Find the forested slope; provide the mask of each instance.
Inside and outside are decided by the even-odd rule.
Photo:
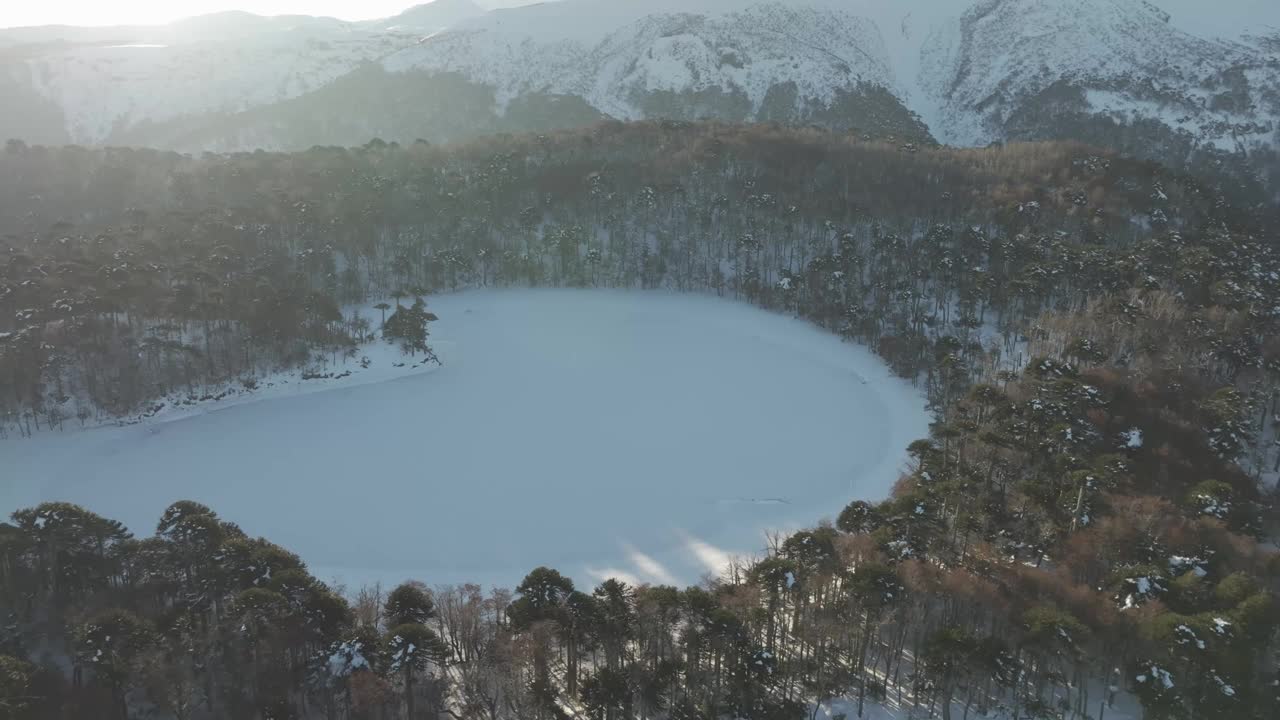
[[[341,307],[376,296],[415,297],[466,286],[521,285],[657,288],[718,293],[803,317],[876,350],[898,373],[922,383],[937,417],[932,435],[910,446],[911,465],[888,502],[830,509],[837,523],[780,539],[768,556],[694,589],[604,585],[587,594],[550,569],[536,569],[513,594],[460,588],[345,599],[310,576],[295,556],[190,504],[175,505],[148,540],[74,506],[51,505],[17,513],[0,531],[0,606],[15,618],[0,638],[13,706],[36,717],[87,716],[108,701],[124,713],[153,707],[172,717],[554,717],[582,710],[594,717],[802,717],[809,702],[842,694],[945,713],[1001,708],[1012,717],[1096,717],[1112,692],[1135,692],[1151,717],[1270,717],[1277,711],[1276,584],[1274,493],[1280,275],[1272,214],[1236,209],[1191,178],[1072,144],[1028,144],[978,150],[918,149],[814,131],[676,123],[605,124],[586,130],[438,148],[426,144],[193,157],[150,151],[8,146],[0,161],[0,398],[7,432],[20,435],[134,412],[175,389],[193,394],[349,349],[372,329],[354,326]]]

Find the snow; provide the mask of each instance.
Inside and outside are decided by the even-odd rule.
[[[886,497],[905,459],[905,446],[929,432],[919,391],[894,377],[874,355],[801,321],[709,296],[620,291],[514,290],[472,292],[428,298],[437,316],[430,339],[445,365],[439,369],[310,393],[284,390],[254,402],[200,407],[163,421],[0,441],[0,460],[10,481],[0,488],[0,516],[48,500],[71,500],[148,535],[166,506],[182,498],[209,504],[225,518],[299,553],[319,577],[355,585],[370,581],[476,582],[511,586],[536,565],[551,565],[586,584],[619,573],[642,582],[690,583],[721,569],[737,555],[762,552],[769,529],[809,526],[854,500]],[[740,498],[776,498],[782,502],[724,502]]]
[[[1121,610],[1127,610],[1138,606],[1142,601],[1150,599],[1165,591],[1163,584],[1164,578],[1158,576],[1154,577],[1141,576],[1126,579],[1124,583],[1135,588],[1135,592],[1126,594],[1121,604]]]
[[[1216,497],[1201,493],[1194,496],[1201,504],[1201,513],[1215,517],[1222,518],[1226,516],[1230,509],[1230,503],[1222,502],[1220,503]]]
[[[1186,32],[1233,39],[1247,33],[1269,28],[1274,30],[1280,27],[1280,5],[1271,0],[1222,0],[1212,3],[1206,3],[1201,0],[1150,0],[1170,15],[1170,24]]]
[[[495,88],[499,111],[513,98],[527,91],[579,95],[597,109],[621,119],[639,119],[645,112],[632,101],[634,92],[722,89],[744,93],[754,110],[760,108],[770,88],[781,82],[794,81],[801,97],[827,99],[860,80],[898,88],[884,36],[874,20],[863,13],[870,7],[890,7],[884,0],[769,2],[737,0],[652,0],[642,3],[629,0],[564,0],[485,14],[384,58],[383,66],[392,73],[413,69],[456,72]],[[725,61],[734,55],[742,62]]]
[[[350,388],[433,371],[438,367],[422,356],[405,356],[396,345],[379,340],[362,346],[352,359],[339,359],[338,365],[308,365],[301,368],[275,373],[258,382],[256,387],[249,388],[237,381],[205,389],[196,396],[186,392],[177,392],[156,400],[147,411],[136,416],[100,422],[90,421],[92,426],[143,423],[152,424],[170,422],[234,406],[285,397],[292,397],[339,388]],[[376,329],[381,323],[381,312],[371,306],[358,309],[360,313]]]
[[[39,93],[63,108],[68,135],[77,142],[99,143],[118,138],[118,134],[143,121],[162,122],[205,113],[236,112],[289,99],[325,85],[355,70],[361,63],[375,61],[396,50],[416,44],[421,36],[381,29],[315,22],[304,28],[279,27],[246,34],[185,30],[180,24],[135,31],[143,40],[123,43],[73,43],[52,47],[14,64],[12,72],[24,78]]]
[[[577,95],[601,112],[623,120],[644,117],[636,93],[718,90],[744,97],[759,112],[770,89],[791,82],[803,100],[827,102],[861,81],[887,87],[945,143],[974,146],[1005,138],[1002,123],[1028,99],[1063,79],[1083,84],[1094,112],[1125,122],[1152,118],[1228,152],[1271,145],[1275,94],[1280,78],[1262,45],[1242,35],[1276,33],[1280,23],[1280,4],[1267,0],[1230,0],[1234,10],[1188,0],[956,0],[563,0],[489,11],[468,0],[435,1],[382,21],[348,23],[322,18],[269,19],[240,14],[199,18],[154,28],[0,30],[0,44],[49,43],[13,64],[14,75],[63,109],[67,133],[77,143],[103,143],[152,135],[131,133],[142,123],[193,122],[281,102],[327,85],[366,63],[379,63],[386,69],[455,72],[494,89],[497,112],[524,92]],[[1242,67],[1251,101],[1233,113],[1214,109],[1221,70]],[[207,142],[229,149],[288,145],[287,136],[226,133]]]
[[[813,706],[806,716],[815,720],[835,720],[842,717],[848,720],[907,720],[929,716],[928,711],[913,706],[908,702],[900,705],[892,701],[887,705],[876,702],[870,698],[866,699],[863,715],[858,716],[858,704],[856,696],[839,698]],[[1138,720],[1144,717],[1144,712],[1139,702],[1132,695],[1112,689],[1113,698],[1107,704],[1105,716],[1108,720]],[[1025,717],[1025,713],[1015,714],[1008,706],[993,708],[984,716],[970,710],[969,717],[983,717],[989,720],[1011,720],[1015,717]],[[962,700],[957,700],[952,704],[951,717],[956,718],[962,717],[966,709]],[[1090,688],[1090,696],[1106,694],[1106,686],[1095,686]],[[939,717],[940,713],[932,716]]]
[[[934,66],[932,92],[942,98],[946,123],[932,128],[940,139],[950,143],[974,145],[1000,139],[1000,126],[1018,106],[1019,99],[1033,96],[1062,79],[1088,83],[1088,101],[1096,111],[1126,121],[1147,117],[1198,134],[1209,144],[1231,147],[1231,133],[1214,124],[1223,118],[1196,94],[1211,86],[1209,78],[1223,68],[1250,64],[1257,54],[1242,45],[1216,41],[1201,28],[1165,23],[1161,12],[1141,0],[1024,0],[973,4],[963,18],[963,45]],[[1249,111],[1228,120],[1267,122],[1271,113]],[[1272,70],[1257,77],[1259,87],[1275,84],[1277,76]],[[1136,75],[1148,83],[1140,89],[1122,89]],[[1218,8],[1208,5],[1198,15],[1222,14]],[[1110,93],[1099,89],[1118,84],[1122,92]],[[1154,100],[1147,91],[1160,91],[1159,97],[1178,101]],[[1266,14],[1276,18],[1277,10]]]
[[[363,645],[358,641],[344,641],[337,645],[326,661],[330,676],[337,678],[343,678],[351,675],[356,670],[368,668],[369,664],[363,653]]]
[[[1161,683],[1165,689],[1172,689],[1174,686],[1174,682],[1170,673],[1166,670],[1157,666],[1151,666],[1150,671],[1150,678],[1145,674],[1136,675],[1135,679],[1140,683],[1144,683],[1153,678]]]
[[[1184,645],[1192,641],[1198,648],[1202,650],[1206,648],[1205,642],[1197,637],[1192,629],[1184,624],[1176,626],[1176,630],[1181,637],[1177,642]]]
[[[1137,449],[1143,447],[1143,434],[1141,430],[1137,428],[1132,428],[1124,433],[1123,437],[1126,447],[1130,449]]]
[[[1169,560],[1170,568],[1177,572],[1189,567],[1192,573],[1198,577],[1206,577],[1207,571],[1203,565],[1205,562],[1202,558],[1177,555],[1172,555]]]

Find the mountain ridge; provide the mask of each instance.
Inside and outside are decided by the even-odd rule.
[[[216,15],[146,29],[27,29],[0,32],[0,88],[29,101],[51,120],[22,126],[44,128],[28,141],[150,145],[191,152],[206,150],[298,149],[310,142],[358,145],[374,135],[390,140],[452,140],[481,131],[538,129],[599,116],[626,120],[659,117],[812,124],[904,140],[966,145],[1061,137],[1141,150],[1144,141],[1175,164],[1227,155],[1272,168],[1280,141],[1280,33],[1261,22],[1235,39],[1193,35],[1170,12],[1147,0],[983,0],[951,6],[941,14],[929,0],[656,0],[643,4],[618,0],[566,0],[488,11],[471,0],[438,0],[384,20],[355,23],[323,18]],[[359,108],[346,108],[330,89],[362,77],[376,79],[378,92]],[[290,102],[326,116],[323,132],[290,134]],[[461,88],[483,107],[470,119],[453,116],[439,92]],[[510,118],[512,105],[541,107],[537,119]],[[402,100],[423,97],[422,120]],[[148,136],[151,127],[171,127],[179,132]],[[14,134],[13,120],[0,122],[0,135]],[[575,108],[559,117],[558,104]]]

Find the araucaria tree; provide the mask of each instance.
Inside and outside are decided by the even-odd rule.
[[[434,314],[427,311],[425,303],[422,298],[416,298],[411,306],[397,306],[396,310],[383,324],[383,337],[389,341],[398,343],[405,352],[411,355],[424,354],[429,361],[439,364],[439,360],[427,343],[428,333],[428,323],[438,319]]]
[[[352,601],[312,577],[297,556],[189,501],[173,504],[147,539],[73,504],[50,503],[14,512],[0,535],[0,717],[330,718],[334,720],[803,719],[838,697],[849,702],[826,710],[865,716],[883,702],[914,716],[1098,719],[1126,692],[1154,719],[1280,717],[1275,469],[1280,466],[1280,213],[1188,176],[1070,143],[1028,143],[963,151],[798,129],[671,122],[604,123],[593,128],[450,147],[377,143],[360,148],[192,157],[142,150],[7,146],[0,169],[0,433],[29,434],[136,412],[177,389],[197,397],[224,382],[349,351],[371,328],[348,308],[382,296],[381,337],[431,361],[429,293],[492,285],[651,288],[714,293],[798,316],[877,352],[894,371],[920,385],[936,418],[929,435],[902,449],[909,459],[890,499],[829,508],[835,522],[780,537],[766,553],[691,588],[606,581],[586,592],[554,568],[535,568],[514,591],[404,585],[385,595],[368,588]]]

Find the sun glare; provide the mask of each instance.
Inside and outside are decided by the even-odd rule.
[[[299,14],[329,16],[350,20],[368,19],[393,15],[414,4],[414,0],[363,0],[359,3],[348,0],[119,0],[112,2],[97,0],[49,0],[39,3],[0,3],[0,28],[54,24],[93,26],[138,24],[162,24],[186,17],[229,10],[242,10],[263,15]]]

